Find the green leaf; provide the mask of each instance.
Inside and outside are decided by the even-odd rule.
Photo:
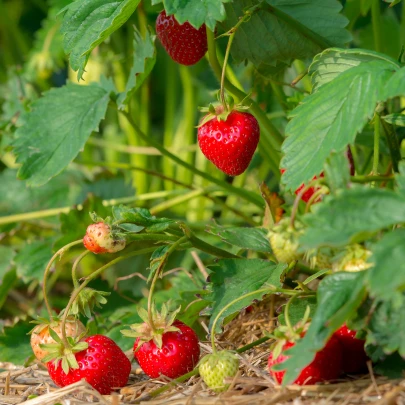
[[[88,58],[92,50],[106,39],[115,31],[125,23],[133,13],[141,0],[82,0],[80,1],[75,1],[66,7],[62,24],[61,31],[64,36],[63,46],[66,53],[70,55],[70,64],[73,70],[78,72],[78,81],[82,77]]]
[[[286,127],[286,137],[281,150],[285,153],[280,166],[287,170],[281,178],[289,190],[294,190],[322,171],[325,162],[331,151],[339,152],[345,150],[348,144],[353,143],[357,133],[362,130],[367,121],[372,117],[377,102],[383,99],[383,86],[391,75],[392,65],[387,62],[375,61],[361,64],[342,73],[334,80],[324,85],[316,92],[304,99],[303,104],[294,109],[291,114],[292,119]]]
[[[145,80],[148,77],[154,66],[156,61],[156,51],[154,43],[157,36],[151,34],[147,29],[145,38],[143,38],[138,30],[134,27],[134,37],[133,46],[134,50],[133,57],[133,63],[126,86],[125,91],[119,94],[117,101],[117,104],[121,110],[126,106],[132,96],[139,88]]]
[[[310,319],[314,314],[317,307],[317,299],[313,295],[309,297],[299,297],[293,300],[289,308],[289,316],[291,324],[295,325],[303,319],[305,314],[308,306],[310,309]],[[286,325],[284,310],[278,317],[280,324]],[[282,307],[285,308],[285,306]]]
[[[18,276],[22,278],[25,282],[32,280],[42,281],[45,268],[52,256],[52,241],[48,239],[48,240],[34,242],[25,244],[15,257],[15,262]]]
[[[387,115],[381,118],[387,122],[387,123],[402,127],[405,127],[405,116],[404,114],[394,113],[392,114]]]
[[[333,46],[341,46],[350,41],[351,36],[344,28],[349,21],[339,13],[342,7],[338,1],[332,0],[267,0],[267,4],[263,1],[261,10],[254,13],[248,21],[242,24],[236,33],[232,48],[232,56],[238,63],[247,59],[257,66],[266,65],[275,66],[281,63],[289,65],[295,59],[305,59],[313,56],[326,48]],[[236,25],[240,17],[244,15],[245,10],[259,3],[253,0],[238,0],[226,5],[227,18],[224,23],[225,29],[229,30]],[[328,20],[328,24],[323,23]]]
[[[324,166],[325,170],[325,176],[328,182],[329,187],[332,193],[336,193],[338,189],[346,188],[350,180],[350,173],[349,162],[347,156],[347,151],[337,153],[332,153],[326,161]]]
[[[166,245],[157,248],[152,254],[150,260],[150,273],[149,273],[147,282],[149,283],[151,281],[155,274],[157,270],[163,268],[166,263],[168,258],[167,253],[168,249],[169,251],[170,246]]]
[[[371,7],[371,5],[373,0],[360,0],[360,7],[362,15],[365,16],[367,15]]]
[[[287,267],[285,264],[276,265],[268,261],[260,259],[224,259],[218,261],[216,264],[209,267],[212,272],[209,277],[211,290],[211,294],[205,297],[206,300],[212,301],[211,315],[209,327],[211,329],[215,318],[222,309],[231,302],[241,296],[267,286],[281,287],[283,274]],[[258,293],[237,302],[226,310],[219,318],[217,333],[220,329],[223,320],[229,316],[238,312],[243,308],[248,306],[255,300],[261,300],[264,294]]]
[[[373,369],[374,373],[388,377],[390,379],[403,379],[403,373],[405,369],[405,360],[397,352],[393,354],[388,356],[383,359],[377,363],[373,364]]]
[[[313,92],[317,91],[322,86],[333,80],[342,73],[354,67],[358,66],[362,63],[376,61],[384,61],[392,65],[393,70],[397,70],[400,66],[398,62],[384,54],[364,49],[348,49],[330,48],[315,56],[312,63],[309,68],[308,73],[311,77],[313,88]]]
[[[41,187],[28,187],[26,183],[21,181],[16,180],[17,174],[17,170],[11,169],[7,169],[0,173],[0,194],[2,197],[0,200],[0,211],[5,215],[67,206],[72,205],[77,202],[78,196],[80,194],[84,176],[81,172],[73,170],[67,170],[62,173],[56,178],[51,179],[47,184]]]
[[[1,257],[0,266],[0,281],[6,273],[8,273],[12,266],[12,264],[15,254],[15,252],[11,247],[7,246],[1,246],[0,244],[0,259]]]
[[[372,316],[367,326],[367,335],[366,344],[371,344],[382,348],[385,354],[391,354],[397,351],[405,359],[405,298],[403,295],[400,304],[389,301],[379,303],[372,313]]]
[[[369,261],[375,265],[368,273],[368,279],[370,295],[386,301],[393,299],[405,288],[405,252],[403,248],[405,241],[405,229],[397,229],[394,231],[386,234],[372,249],[373,254]]]
[[[0,309],[1,309],[6,301],[9,292],[14,286],[18,280],[16,271],[17,270],[13,269],[1,276],[0,287]]]
[[[362,187],[355,187],[351,189],[342,191],[334,197],[327,197],[323,202],[318,204],[313,213],[304,216],[302,220],[307,226],[305,233],[300,239],[301,247],[307,249],[323,246],[342,246],[348,243],[358,242],[367,239],[370,235],[379,230],[398,223],[405,222],[405,206],[403,197],[388,189],[373,189]]]
[[[393,98],[399,96],[405,96],[405,67],[400,68],[402,69],[397,70],[387,82],[385,87],[384,100],[387,99]]]
[[[277,366],[278,370],[287,370],[283,380],[283,384],[290,384],[296,379],[302,369],[313,361],[317,351],[321,350],[335,330],[337,330],[355,311],[360,304],[365,295],[365,290],[363,284],[364,272],[353,273],[339,272],[323,279],[319,285],[317,296],[318,305],[308,330],[303,338],[297,342],[294,346],[286,352],[290,357],[284,362]]]
[[[12,327],[8,327],[4,329],[3,333],[0,334],[0,344],[1,360],[4,362],[9,362],[18,365],[24,365],[25,361],[32,355],[32,350],[29,344],[29,339],[27,339],[27,334],[32,328],[32,324],[19,322]]]
[[[130,208],[123,205],[113,206],[113,213],[115,221],[123,221],[147,228],[146,230],[150,232],[161,232],[168,228],[175,221],[167,218],[159,218],[152,216],[148,209],[144,208]]]
[[[212,234],[217,235],[225,242],[231,245],[234,245],[246,249],[262,252],[271,252],[271,249],[267,235],[267,231],[263,228],[232,227],[226,228],[216,224],[212,225],[209,225],[206,230]]]
[[[392,7],[400,3],[403,0],[383,0],[387,3],[390,3],[390,7]]]
[[[34,102],[32,111],[28,114],[26,123],[17,130],[14,145],[18,163],[23,163],[18,173],[19,177],[26,180],[30,186],[41,186],[58,174],[72,161],[83,148],[85,143],[92,132],[98,129],[99,124],[105,115],[109,100],[109,94],[103,89],[95,85],[83,86],[69,83],[64,87],[53,89],[45,93],[43,97]]]
[[[181,24],[187,21],[198,30],[204,23],[214,32],[217,21],[223,21],[226,16],[225,9],[223,4],[232,1],[230,0],[190,0],[186,1],[170,0],[152,0],[152,4],[157,4],[163,2],[167,14],[169,15],[174,14],[177,21]]]

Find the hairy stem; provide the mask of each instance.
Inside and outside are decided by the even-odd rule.
[[[63,247],[56,252],[52,257],[48,263],[45,269],[43,279],[43,289],[42,287],[44,301],[51,321],[52,321],[53,317],[51,308],[47,295],[47,280],[49,272],[53,263],[56,259],[56,258],[61,256],[68,250],[72,247],[83,243],[82,239],[75,241],[68,244]]]
[[[111,261],[98,269],[86,278],[80,286],[73,291],[68,303],[64,311],[63,316],[61,321],[62,339],[65,347],[71,347],[67,339],[65,327],[68,316],[71,308],[74,302],[77,298],[81,291],[93,280],[97,277],[104,271],[115,264],[127,259],[131,257],[153,252],[157,247],[151,247],[129,253],[125,255],[119,257]]]

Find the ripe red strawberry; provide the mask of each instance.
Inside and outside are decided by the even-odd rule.
[[[167,16],[165,11],[162,11],[159,15],[156,22],[156,33],[163,46],[171,58],[176,62],[183,65],[193,65],[203,58],[208,49],[207,45],[206,26],[203,25],[197,30],[187,22],[180,25],[174,17],[173,15]]]
[[[234,110],[227,116],[226,120],[221,120],[215,116],[199,127],[198,134],[198,138],[199,146],[203,154],[218,168],[225,173],[231,176],[236,176],[241,174],[246,170],[249,165],[258,144],[260,136],[260,129],[257,121],[255,117],[249,113]]]
[[[134,345],[134,355],[143,371],[151,378],[159,377],[161,374],[173,379],[178,377],[191,371],[198,362],[200,353],[199,343],[197,335],[190,327],[179,321],[175,321],[172,326],[179,329],[178,331],[170,331],[162,334],[162,346],[159,348],[153,340],[142,343],[138,350],[138,345],[141,338],[137,338]]]
[[[56,343],[54,339],[50,336],[49,327],[60,337],[62,337],[61,322],[59,319],[56,319],[51,322],[47,323],[42,323],[36,326],[32,331],[30,340],[31,346],[35,355],[38,360],[42,361],[42,359],[50,353],[47,350],[40,347],[40,345],[51,344]],[[72,317],[67,320],[65,329],[67,337],[78,337],[86,332],[86,328],[81,321]]]
[[[367,365],[368,357],[365,352],[364,348],[365,340],[355,338],[356,331],[351,330],[345,325],[344,325],[333,334],[340,342],[343,348],[343,364],[342,368],[345,373],[359,373],[363,371],[367,370]]]
[[[113,237],[110,226],[103,222],[97,222],[99,223],[92,224],[87,227],[86,234],[83,239],[83,243],[86,248],[92,252],[96,254],[101,253],[114,253],[124,249],[126,244],[125,240],[117,239]]]
[[[107,337],[102,335],[95,335],[84,339],[88,344],[88,348],[74,354],[78,364],[79,368],[75,369],[70,369],[67,374],[63,371],[60,359],[47,362],[48,373],[57,386],[63,387],[84,379],[98,391],[103,395],[107,395],[111,393],[112,389],[125,386],[128,380],[131,369],[131,363],[124,353],[114,341]]]
[[[332,336],[331,338],[323,349],[317,353],[312,363],[305,367],[294,382],[294,384],[303,385],[311,385],[321,381],[332,380],[338,378],[342,369],[342,347],[339,341],[336,337]],[[284,361],[289,357],[283,353],[296,344],[288,341],[283,345],[281,354],[274,360],[271,352],[268,361],[268,366],[270,370],[270,374],[281,384],[286,370],[280,371],[273,371],[271,368],[276,364],[282,363]]]

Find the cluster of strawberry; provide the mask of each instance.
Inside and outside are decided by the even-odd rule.
[[[342,373],[353,374],[360,373],[366,371],[368,358],[365,352],[364,347],[365,341],[361,339],[356,338],[356,331],[351,330],[345,325],[344,325],[334,333],[321,351],[317,352],[314,359],[309,365],[302,369],[294,384],[301,385],[308,385],[323,381],[336,380]],[[274,365],[284,362],[289,357],[283,353],[295,345],[295,341],[286,341],[283,345],[279,354],[271,353],[268,359],[268,363],[270,374],[281,384],[283,381],[285,371],[276,371],[272,369]]]
[[[238,105],[223,109],[220,105],[216,110],[204,117],[198,131],[198,141],[200,149],[207,159],[211,161],[216,167],[229,176],[236,176],[242,174],[248,167],[259,142],[260,132],[259,126],[255,117],[249,113],[242,111],[238,111]],[[156,29],[157,35],[168,54],[175,62],[185,65],[193,65],[203,58],[208,49],[205,24],[197,30],[187,22],[179,24],[173,15],[167,16],[164,10],[159,15],[156,22]]]

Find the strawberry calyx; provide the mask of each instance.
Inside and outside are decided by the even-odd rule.
[[[294,298],[293,296],[287,304],[285,308],[284,314],[286,322],[286,325],[281,325],[270,334],[267,335],[272,338],[276,340],[271,347],[272,355],[274,360],[278,360],[277,359],[283,351],[284,347],[287,343],[294,343],[303,337],[308,329],[309,325],[310,308],[308,305],[303,317],[300,321],[293,326],[290,324],[289,317],[289,305]]]
[[[82,314],[88,318],[91,318],[94,307],[98,307],[99,308],[103,305],[107,303],[107,299],[105,297],[111,294],[108,292],[100,291],[87,287],[85,287],[78,295],[71,308],[69,314],[75,315]]]
[[[250,107],[243,104],[245,100],[248,96],[243,100],[239,103],[235,105],[233,97],[227,94],[224,101],[221,101],[220,92],[218,94],[219,103],[210,103],[208,107],[200,107],[199,110],[204,113],[207,113],[203,118],[197,128],[201,127],[211,120],[215,118],[219,121],[227,121],[229,115],[234,111],[238,111],[240,112],[247,111]]]
[[[48,351],[48,354],[43,358],[43,362],[46,363],[53,361],[54,363],[54,367],[58,368],[60,363],[65,374],[68,374],[70,369],[78,369],[79,367],[75,355],[77,353],[87,349],[89,343],[82,341],[87,331],[75,338],[71,337],[67,337],[67,341],[69,345],[67,347],[60,337],[51,329],[49,329],[49,333],[52,338],[56,343],[44,344],[40,344],[40,348]]]
[[[151,324],[148,313],[145,309],[141,308],[138,311],[139,316],[145,322],[137,324],[133,324],[129,326],[131,330],[122,330],[121,333],[125,336],[139,338],[139,343],[135,351],[139,350],[142,344],[152,340],[160,350],[162,347],[162,343],[163,335],[168,332],[176,332],[180,330],[179,328],[173,325],[180,310],[180,307],[173,312],[169,312],[167,305],[163,304],[160,312],[156,309],[155,305],[151,305],[153,326]]]
[[[332,269],[335,271],[344,271],[353,272],[362,271],[367,269],[373,266],[373,264],[367,260],[371,257],[371,251],[359,244],[355,244],[346,247],[342,252],[336,255],[333,261]]]

